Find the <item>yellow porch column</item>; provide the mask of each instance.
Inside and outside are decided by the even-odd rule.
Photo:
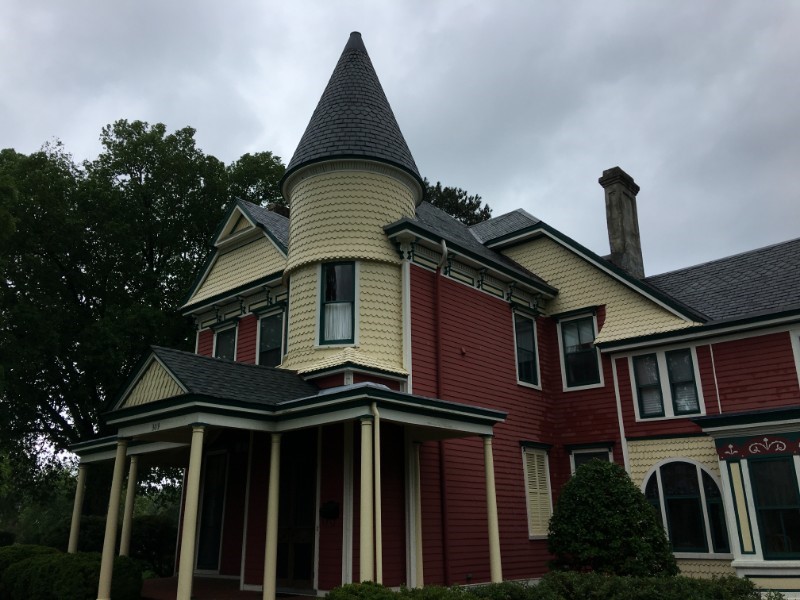
[[[272,433],[271,438],[270,465],[268,491],[267,523],[263,587],[263,600],[275,600],[276,596],[277,561],[278,531],[279,501],[280,471],[280,453],[281,433]]]
[[[415,566],[416,574],[415,587],[420,588],[424,587],[424,572],[422,530],[422,506],[421,483],[420,454],[421,444],[417,442],[413,446],[414,452],[413,456],[414,462],[414,495],[415,517],[414,521],[415,533]]]
[[[374,506],[375,528],[375,583],[383,584],[382,554],[382,509],[381,486],[381,463],[380,440],[380,416],[376,403],[372,403],[372,410],[374,417],[374,434],[373,438],[374,466]]]
[[[129,554],[132,526],[132,521],[136,487],[137,481],[138,456],[133,455],[130,459],[130,463],[125,502],[120,544],[119,556],[128,556]]]
[[[490,435],[483,438],[484,444],[484,452],[487,510],[491,582],[496,583],[502,582],[502,567],[500,549],[499,527],[496,496],[492,446],[492,439]]]
[[[127,441],[122,439],[117,442],[116,453],[107,516],[98,587],[98,600],[110,600],[111,585],[115,550],[122,480],[124,476],[124,468],[126,459]]]
[[[68,553],[77,553],[80,528],[80,523],[85,489],[87,465],[80,464],[78,470],[78,475],[73,509],[68,547]]]
[[[360,544],[359,548],[360,560],[359,581],[374,581],[374,536],[373,527],[374,523],[373,508],[374,489],[373,484],[373,445],[372,418],[361,418],[361,464],[360,473],[361,477],[360,488]]]
[[[193,576],[195,557],[195,546],[199,498],[200,478],[205,425],[194,425],[192,429],[192,435],[189,466],[185,486],[185,502],[180,553],[177,593],[176,600],[191,600]]]

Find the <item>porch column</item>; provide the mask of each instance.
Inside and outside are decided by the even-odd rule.
[[[372,403],[372,410],[374,417],[374,434],[373,439],[374,449],[374,506],[375,528],[375,582],[379,584],[383,583],[382,577],[383,573],[382,564],[382,509],[381,486],[381,462],[380,439],[380,416],[376,403]]]
[[[130,459],[130,463],[125,502],[120,544],[119,556],[128,556],[129,554],[132,526],[132,522],[136,488],[137,482],[138,456],[133,455]]]
[[[373,484],[373,444],[372,417],[361,418],[361,464],[360,474],[361,478],[360,487],[360,543],[359,548],[360,560],[359,581],[374,581],[374,536],[373,527],[374,523],[373,506],[374,489]]]
[[[205,425],[198,425],[192,426],[192,434],[189,466],[185,483],[185,502],[180,552],[177,593],[176,600],[191,600],[195,556],[195,548],[202,456]]]
[[[424,587],[423,556],[422,523],[421,473],[420,464],[420,455],[421,443],[415,442],[413,448],[414,493],[415,519],[414,525],[415,529],[415,564],[416,576],[415,587],[420,588]]]
[[[116,453],[106,523],[98,588],[98,600],[110,600],[112,574],[115,551],[121,489],[127,450],[127,440],[121,439],[117,443]]]
[[[483,438],[484,446],[485,478],[486,482],[486,494],[490,564],[490,572],[491,582],[496,583],[502,582],[502,567],[500,549],[499,527],[496,496],[492,446],[492,439],[490,435]]]
[[[71,524],[68,546],[68,553],[77,553],[80,528],[80,523],[84,498],[87,466],[83,464],[79,464],[78,473]]]
[[[269,477],[265,555],[263,587],[263,600],[275,600],[276,596],[277,561],[279,501],[280,469],[280,451],[281,433],[272,433],[271,438],[270,463]]]

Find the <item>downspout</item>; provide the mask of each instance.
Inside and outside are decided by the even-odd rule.
[[[443,369],[442,330],[441,316],[442,312],[441,301],[441,279],[443,275],[442,270],[447,261],[448,253],[446,242],[442,239],[441,244],[442,256],[437,266],[435,290],[435,324],[436,346],[436,390],[437,398],[442,399],[443,385],[442,379]],[[448,520],[447,499],[446,468],[446,452],[444,441],[440,440],[438,444],[439,459],[440,509],[442,527],[441,532],[444,585],[450,585],[449,550]]]
[[[371,406],[371,411],[374,417],[373,430],[373,435],[374,479],[373,483],[374,487],[375,551],[375,582],[379,584],[383,584],[382,555],[382,515],[381,492],[381,463],[380,440],[380,414],[377,407],[377,403],[373,402]]]

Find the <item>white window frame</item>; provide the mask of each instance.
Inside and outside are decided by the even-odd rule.
[[[236,361],[238,354],[238,321],[237,321],[229,325],[221,326],[218,328],[213,330],[214,334],[212,354],[213,358],[218,358],[216,354],[217,348],[217,337],[219,333],[225,332],[230,330],[234,330],[234,355],[232,360]]]
[[[733,556],[732,552],[722,553],[713,551],[713,542],[704,485],[702,479],[703,472],[710,476],[720,492],[721,503],[724,513],[723,522],[727,530],[729,548],[733,550],[736,531],[731,530],[725,491],[721,480],[704,465],[696,460],[684,457],[672,457],[659,462],[648,471],[643,479],[640,490],[645,495],[647,485],[652,475],[657,478],[659,493],[659,508],[662,524],[669,541],[669,526],[666,513],[666,504],[664,500],[664,490],[660,471],[661,467],[674,462],[682,462],[691,464],[695,466],[697,474],[704,527],[708,552],[684,552],[678,551],[672,552],[677,559],[729,559]]]
[[[535,389],[541,390],[541,378],[538,343],[537,322],[535,317],[524,312],[523,311],[512,311],[512,326],[514,338],[514,345],[515,367],[516,377],[518,385]],[[516,320],[518,317],[531,321],[533,332],[533,342],[535,365],[536,384],[524,381],[520,379],[519,368],[518,345],[516,330]]]
[[[279,364],[282,364],[286,353],[286,327],[287,323],[286,316],[286,310],[282,307],[263,312],[258,315],[256,345],[256,364],[260,364],[260,354],[261,328],[261,322],[263,319],[273,317],[277,314],[281,314],[281,331],[280,352],[281,360]]]
[[[580,454],[599,454],[606,453],[608,457],[608,462],[613,464],[613,451],[610,447],[604,446],[599,446],[595,447],[590,447],[570,450],[569,454],[571,474],[574,475],[576,470],[575,459],[575,455]]]
[[[598,333],[597,314],[593,312],[586,312],[581,314],[577,314],[557,321],[557,332],[559,348],[559,355],[561,371],[562,385],[563,391],[568,392],[578,391],[605,387],[602,359],[598,347],[594,347],[597,362],[599,378],[599,382],[580,386],[568,386],[567,381],[565,354],[562,331],[562,323],[566,323],[591,317],[594,331],[594,339],[596,340]]]
[[[549,466],[549,453],[546,449],[533,446],[523,445],[521,453],[524,477],[524,483],[526,502],[526,509],[529,539],[546,539],[549,520],[553,513],[552,490]],[[548,513],[544,531],[536,531],[533,527],[531,509],[532,499],[529,486],[530,476],[528,465],[528,454],[544,457],[544,462],[545,490],[540,490],[540,494],[547,496],[549,513]]]
[[[645,422],[661,420],[693,418],[707,414],[703,393],[696,350],[696,346],[679,345],[658,349],[652,349],[628,355],[628,367],[636,422],[643,421]],[[665,354],[674,350],[689,350],[692,358],[694,378],[699,411],[694,413],[674,414],[674,402],[672,396]],[[637,384],[634,369],[634,357],[642,356],[655,354],[659,371],[659,382],[661,387],[664,416],[641,416],[640,407]]]
[[[324,283],[323,278],[323,263],[319,263],[316,268],[317,276],[316,304],[315,315],[315,330],[314,349],[359,347],[360,316],[360,262],[356,260],[333,260],[325,263],[338,263],[340,264],[352,262],[354,266],[354,290],[353,341],[350,343],[321,343],[322,303]]]

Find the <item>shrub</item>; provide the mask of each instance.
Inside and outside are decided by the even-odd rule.
[[[101,556],[97,553],[81,553],[73,554],[56,553],[33,556],[10,566],[3,577],[4,597],[10,600],[84,600],[96,597],[99,579]],[[136,600],[140,597],[142,584],[141,569],[135,560],[125,557],[116,557],[114,564],[111,595],[115,600]]]
[[[172,575],[174,568],[177,533],[177,525],[171,517],[164,515],[144,515],[133,519],[130,553],[131,557],[144,561],[157,576],[164,577]]]
[[[0,547],[0,598],[5,597],[2,593],[2,581],[5,571],[12,565],[35,555],[56,553],[57,549],[42,546],[17,544],[15,545]]]
[[[8,531],[0,531],[0,547],[11,546],[14,542],[16,537],[14,532]]]
[[[548,548],[555,558],[551,563],[551,568],[581,571],[595,571],[600,573],[639,576],[674,575],[678,572],[677,566],[662,525],[654,509],[632,482],[623,468],[616,464],[595,460],[581,466],[563,488],[550,522]]]
[[[397,594],[388,588],[372,582],[364,582],[344,585],[333,589],[327,595],[328,600],[397,600]]]

